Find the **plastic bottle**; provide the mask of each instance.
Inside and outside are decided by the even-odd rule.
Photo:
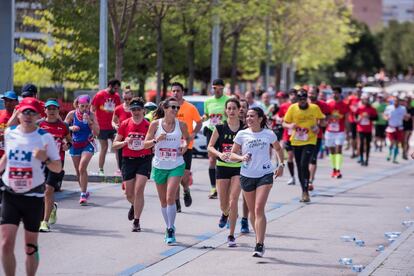
[[[353,262],[351,258],[340,258],[339,261],[340,264],[345,265],[352,265]]]
[[[84,111],[82,118],[82,122],[85,124],[89,123],[88,122],[88,114],[85,112]]]
[[[247,161],[243,161],[243,167],[246,168],[247,168],[248,165],[250,161],[252,154],[253,153],[248,152],[247,155],[249,156],[249,160]]]
[[[353,270],[351,271],[357,272],[361,272],[363,271],[365,267],[362,265],[353,265],[351,269]]]
[[[376,250],[378,252],[383,252],[385,249],[384,245],[379,245]]]
[[[355,240],[355,238],[351,236],[346,235],[342,235],[344,236],[341,236],[341,240],[345,242],[350,242]]]
[[[355,244],[360,247],[364,247],[365,246],[365,242],[362,240],[355,240]]]

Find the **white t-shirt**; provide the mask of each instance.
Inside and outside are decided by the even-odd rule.
[[[388,125],[392,127],[400,127],[403,125],[403,121],[404,117],[407,112],[405,107],[400,105],[397,108],[393,105],[389,105],[390,106],[387,106],[384,112],[384,114],[390,116],[388,120]]]
[[[42,149],[46,148],[47,156],[52,160],[60,160],[59,151],[52,135],[40,128],[30,133],[24,133],[20,130],[20,126],[13,126],[5,130],[5,154],[7,157],[7,162],[5,171],[2,177],[4,184],[11,188],[15,193],[25,193],[24,196],[30,196],[43,197],[44,193],[34,192],[26,193],[31,190],[45,183],[44,166],[40,160],[34,157],[33,150],[37,148]]]
[[[247,177],[255,178],[259,178],[274,171],[274,166],[272,165],[270,153],[270,145],[277,141],[277,137],[274,132],[268,129],[264,129],[259,132],[253,132],[249,129],[245,129],[238,132],[234,140],[234,142],[240,145],[242,150],[242,155],[249,153],[251,154],[251,159],[247,162],[243,162],[241,169],[241,175]]]

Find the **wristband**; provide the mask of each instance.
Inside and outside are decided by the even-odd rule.
[[[156,144],[157,142],[157,140],[155,139],[153,139],[153,143]]]

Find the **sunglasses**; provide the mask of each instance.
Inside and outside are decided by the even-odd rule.
[[[168,107],[174,110],[178,110],[177,111],[181,108],[179,107],[181,106],[172,105],[168,106]]]
[[[132,111],[140,111],[144,108],[138,107],[133,107],[129,109]]]
[[[33,116],[39,114],[35,111],[30,109],[27,109],[21,112],[23,113],[21,114],[26,115]]]

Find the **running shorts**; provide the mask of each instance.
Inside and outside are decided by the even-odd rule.
[[[240,167],[233,167],[217,166],[216,169],[216,179],[230,179],[234,176],[239,176],[240,174]]]
[[[177,176],[182,177],[184,174],[185,168],[185,164],[183,164],[173,169],[160,169],[153,167],[151,173],[151,177],[155,182],[158,185],[162,185],[167,183],[168,178]]]
[[[137,174],[138,175],[141,175],[150,178],[151,172],[151,167],[152,155],[144,155],[146,156],[138,157],[123,157],[122,172],[123,181],[127,181],[135,178]]]
[[[273,173],[270,173],[258,178],[254,178],[246,177],[242,175],[240,177],[240,182],[242,190],[246,192],[250,192],[254,191],[259,187],[265,185],[272,185],[273,183]]]
[[[325,134],[325,146],[329,148],[337,146],[341,146],[344,145],[346,139],[346,135],[345,132],[332,132],[326,131]]]

